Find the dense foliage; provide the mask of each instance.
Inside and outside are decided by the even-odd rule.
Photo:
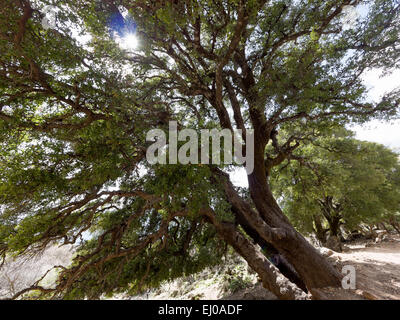
[[[38,283],[28,289],[69,298],[98,297],[105,293],[129,290],[135,292],[145,287],[158,285],[160,281],[197,271],[207,265],[217,263],[229,243],[261,277],[264,285],[281,298],[291,299],[304,293],[281,276],[279,270],[269,263],[252,240],[268,242],[289,261],[309,289],[340,285],[340,275],[289,223],[270,192],[267,176],[311,136],[326,134],[339,125],[376,118],[389,119],[398,115],[399,91],[389,92],[377,104],[367,100],[367,90],[362,81],[362,73],[371,68],[381,68],[386,71],[399,66],[399,2],[392,0],[359,1],[353,0],[287,0],[159,1],[112,0],[102,1],[62,0],[2,0],[0,14],[0,256],[41,249],[54,242],[78,245],[78,253],[70,268],[62,269],[56,287],[44,288]],[[233,166],[173,165],[150,165],[146,160],[146,133],[153,128],[167,129],[169,120],[178,121],[180,127],[255,130],[254,172],[248,176],[250,198],[244,197],[232,186],[226,173]],[[343,29],[343,9],[346,5],[357,6],[368,14],[349,29]],[[139,43],[137,49],[127,49],[120,45],[121,37],[128,30],[135,33]],[[55,28],[46,19],[47,5],[55,5]],[[337,161],[364,163],[368,167],[368,161],[339,154]],[[380,183],[381,175],[370,177]]]
[[[381,145],[355,140],[350,132],[343,130],[337,130],[331,135],[315,139],[297,149],[293,157],[299,161],[288,161],[273,170],[271,180],[278,198],[282,199],[282,204],[284,211],[295,225],[305,233],[314,232],[321,241],[325,243],[328,235],[341,236],[341,227],[348,232],[358,229],[361,224],[374,225],[394,217],[398,213],[400,206],[400,166],[397,154]]]

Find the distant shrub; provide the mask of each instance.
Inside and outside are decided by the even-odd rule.
[[[232,277],[229,282],[228,289],[231,293],[235,293],[240,290],[243,289],[247,288],[252,286],[253,282],[251,278],[247,276],[244,277],[238,276],[234,277]]]
[[[245,264],[237,264],[233,269],[228,269],[224,277],[224,292],[236,293],[238,291],[252,286],[254,280],[252,276],[248,273],[247,268]]]

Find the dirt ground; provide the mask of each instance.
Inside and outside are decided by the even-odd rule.
[[[345,265],[353,265],[356,270],[356,285],[357,289],[365,291],[373,295],[371,298],[390,300],[395,299],[400,300],[400,236],[390,236],[386,241],[379,243],[356,243],[349,245],[349,251],[334,255],[340,259],[340,264]]]
[[[328,299],[359,299],[400,300],[400,236],[390,235],[387,239],[379,243],[372,240],[362,240],[345,244],[346,250],[339,254],[327,249],[319,248],[340,271],[344,265],[351,265],[355,267],[356,273],[356,290],[340,290],[336,292],[333,288],[327,288]],[[244,300],[273,300],[277,299],[273,294],[263,288],[255,273],[251,273],[243,259],[237,257],[231,261],[226,261],[223,268],[218,266],[211,270],[205,270],[201,273],[184,279],[183,278],[167,284],[152,294],[148,293],[136,297],[118,296],[114,298],[125,299],[200,299],[214,300],[221,299]],[[36,276],[43,273],[42,267],[46,270],[55,264],[63,264],[67,265],[72,253],[67,253],[64,246],[64,251],[54,250],[44,255],[40,261],[35,260],[23,265],[14,266],[18,272],[13,272],[13,265],[3,270],[0,274],[0,298],[8,296],[10,292],[9,285],[24,288],[33,281]],[[240,276],[245,278],[253,284],[232,294],[227,292],[224,287],[232,281],[232,274],[233,270],[235,276]],[[230,269],[230,276],[225,280],[226,269]],[[59,261],[62,256],[64,262]]]
[[[356,290],[348,290],[328,288],[320,292],[327,295],[322,299],[345,300],[400,300],[400,237],[391,235],[384,242],[376,243],[372,240],[367,241],[363,240],[345,245],[346,251],[341,253],[336,253],[327,249],[323,249],[325,255],[329,255],[328,259],[340,270],[346,265],[354,266],[356,271]],[[261,283],[257,283],[255,286],[238,292],[225,298],[225,299],[242,300],[273,300],[277,299],[273,294],[262,288]]]
[[[320,294],[320,299],[339,300],[400,300],[400,236],[389,235],[385,241],[376,244],[374,240],[362,240],[344,244],[345,252],[337,253],[325,248],[318,248],[340,271],[346,265],[354,266],[356,271],[356,290],[350,290],[327,288],[314,293]],[[221,280],[224,276],[214,270],[206,270],[197,276],[195,280],[182,279],[166,284],[157,293],[125,298],[132,299],[182,299],[233,300],[277,300],[276,296],[262,287],[256,276],[252,285],[244,289],[239,290],[233,294],[223,293]],[[229,264],[231,269],[240,265],[244,271],[247,267],[244,262],[233,261]]]

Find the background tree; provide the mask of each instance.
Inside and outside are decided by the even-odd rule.
[[[97,297],[102,294],[143,288],[217,262],[227,243],[239,253],[260,276],[265,287],[283,299],[304,298],[304,292],[282,275],[265,257],[254,243],[261,241],[268,243],[290,263],[314,298],[322,297],[320,288],[340,285],[341,275],[293,227],[278,205],[270,189],[268,175],[273,167],[283,162],[310,135],[322,133],[332,125],[367,120],[373,117],[390,118],[398,113],[399,91],[390,92],[377,103],[366,101],[366,89],[361,80],[362,73],[369,68],[382,68],[387,71],[399,65],[399,3],[393,0],[361,1],[351,0],[251,1],[235,0],[213,1],[160,1],[108,0],[105,7],[98,1],[53,1],[5,0],[1,9],[0,40],[0,126],[1,148],[0,194],[1,204],[0,255],[42,249],[52,241],[80,244],[80,250],[71,267],[62,271],[56,288],[33,287],[45,294],[57,294],[70,298]],[[146,143],[145,136],[149,129],[165,128],[169,120],[176,120],[181,127],[255,130],[254,171],[248,176],[250,200],[242,197],[229,180],[226,166],[151,166],[145,159]],[[135,50],[122,49],[118,44],[119,30],[110,30],[110,19],[117,17],[119,27],[122,21],[116,10],[129,13],[137,27],[135,33],[141,45]],[[356,23],[352,29],[343,30],[342,12],[345,5],[367,4],[368,16]],[[43,29],[44,5],[54,4],[58,9],[55,29]],[[279,132],[293,132],[285,140]]]
[[[271,178],[276,196],[282,199],[281,203],[290,220],[303,232],[307,233],[314,232],[319,240],[325,245],[330,236],[340,240],[342,236],[340,226],[344,227],[348,231],[357,230],[362,222],[368,225],[376,224],[394,216],[400,209],[400,166],[398,160],[398,155],[382,145],[355,140],[351,132],[341,129],[326,137],[321,137],[311,140],[295,152],[290,159],[274,170]],[[336,244],[335,248],[340,250],[340,244]]]

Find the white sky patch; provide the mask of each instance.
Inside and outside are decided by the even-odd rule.
[[[133,51],[139,48],[139,40],[137,36],[136,35],[132,33],[129,33],[124,36],[125,37],[119,38],[121,37],[116,36],[116,41],[121,48],[128,51]]]
[[[389,122],[385,122],[374,120],[364,125],[350,128],[356,132],[356,138],[360,140],[374,142],[382,144],[390,148],[395,151],[400,152],[400,120],[396,120]]]
[[[232,184],[238,187],[248,188],[248,184],[247,175],[245,168],[237,168],[237,169],[229,173]]]
[[[396,151],[400,151],[400,120],[393,120],[389,122],[373,120],[363,125],[351,126],[350,129],[356,132],[356,138],[360,140],[369,141],[383,144],[388,147]],[[395,89],[400,86],[400,70],[395,70],[392,74],[382,77],[383,72],[378,69],[374,69],[367,72],[366,73],[363,78],[365,83],[369,90],[369,98],[373,101],[378,102],[383,96],[383,95]]]
[[[343,29],[346,30],[352,28],[355,24],[360,16],[360,14],[358,10],[357,10],[355,6],[348,5],[343,7],[343,15],[341,20],[343,24]]]
[[[368,71],[363,75],[363,79],[365,84],[369,90],[369,98],[373,101],[377,102],[380,101],[384,94],[388,93],[393,90],[400,86],[400,70],[394,70],[391,74],[384,76],[383,71],[378,69],[373,69]]]
[[[82,30],[81,30],[76,27],[72,27],[74,28],[71,28],[72,37],[77,40],[79,44],[83,46],[86,50],[92,51],[90,45],[91,40],[92,42],[93,37],[88,33],[83,33],[82,35]]]

